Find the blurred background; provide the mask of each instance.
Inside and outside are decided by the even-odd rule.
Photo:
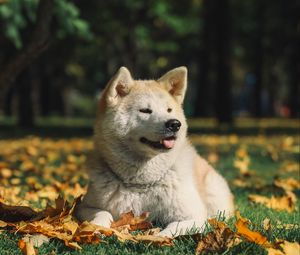
[[[187,66],[189,70],[189,85],[187,97],[185,101],[185,110],[188,117],[207,119],[212,123],[226,123],[230,125],[240,119],[251,118],[257,119],[268,118],[299,118],[300,110],[299,21],[300,6],[298,0],[249,0],[245,1],[233,0],[189,0],[183,1],[161,0],[88,1],[82,0],[0,0],[0,124],[9,128],[17,126],[21,128],[47,125],[51,123],[90,126],[94,117],[97,101],[102,90],[112,75],[123,65],[129,68],[135,79],[158,78],[168,70],[181,65]]]

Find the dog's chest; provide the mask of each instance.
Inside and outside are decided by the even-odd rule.
[[[177,219],[185,220],[186,210],[185,202],[193,195],[188,190],[184,182],[176,177],[171,175],[166,178],[160,183],[147,188],[143,188],[136,186],[121,186],[114,196],[109,202],[108,209],[112,214],[114,218],[118,217],[122,213],[130,211],[133,211],[135,215],[139,215],[145,212],[150,212],[150,220],[159,220],[163,225],[169,222],[173,219]]]

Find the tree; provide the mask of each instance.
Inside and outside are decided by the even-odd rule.
[[[0,18],[3,22],[1,42],[8,48],[12,48],[12,42],[17,49],[8,51],[7,55],[2,58],[8,60],[1,63],[0,76],[0,103],[7,102],[5,98],[19,75],[27,69],[46,49],[50,45],[50,41],[61,40],[67,35],[72,34],[83,36],[87,38],[91,36],[87,23],[79,18],[79,12],[75,5],[65,0],[40,0],[38,3],[33,0],[24,1],[20,0],[16,0],[5,3],[0,6]],[[33,111],[32,109],[33,105],[31,97],[31,92],[30,79],[24,81],[19,79],[17,85],[19,104],[19,126],[33,126]],[[22,77],[30,78],[30,74],[25,73]],[[31,32],[31,24],[34,24],[34,28]],[[27,34],[32,34],[28,39]]]
[[[7,63],[5,63],[3,68],[1,68],[0,77],[0,89],[2,92],[2,96],[6,95],[6,93],[9,89],[11,85],[19,74],[39,56],[47,47],[49,42],[49,38],[52,15],[54,0],[40,0],[37,9],[35,26],[30,39],[26,46],[20,51]]]
[[[198,78],[199,82],[198,87],[196,105],[195,112],[195,116],[200,117],[209,117],[210,108],[209,110],[210,103],[210,88],[212,84],[210,81],[209,77],[212,70],[212,59],[215,43],[214,37],[215,35],[215,23],[214,19],[215,7],[215,1],[207,0],[203,0],[203,29],[201,38],[202,42],[202,46],[200,51],[199,68],[199,74]]]
[[[217,118],[220,123],[231,123],[232,119],[232,99],[231,92],[232,94],[231,85],[231,44],[230,37],[231,33],[230,28],[230,0],[217,0],[216,19],[217,17],[217,76],[216,87],[217,91],[216,104],[216,112]]]

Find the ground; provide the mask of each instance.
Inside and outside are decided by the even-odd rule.
[[[297,127],[298,122],[292,122],[288,125],[275,123],[269,125],[265,124],[259,127],[248,125],[244,129],[241,125],[236,129],[229,129],[225,127],[221,132],[208,125],[199,126],[197,121],[190,121],[191,126],[190,139],[201,155],[205,158],[221,172],[228,181],[235,197],[236,208],[241,214],[252,222],[251,228],[260,232],[273,242],[278,239],[294,242],[300,242],[299,215],[299,202],[292,201],[287,207],[283,206],[280,210],[275,210],[249,200],[249,194],[263,195],[269,198],[273,195],[284,197],[286,191],[276,185],[276,181],[286,180],[288,178],[299,181],[299,135]],[[92,148],[92,142],[89,137],[73,138],[55,138],[43,137],[22,135],[12,139],[8,138],[9,130],[6,129],[5,139],[0,140],[0,202],[17,205],[28,205],[33,208],[40,209],[45,207],[47,202],[53,202],[59,193],[63,195],[70,200],[84,192],[89,179],[84,171],[87,152]],[[175,245],[171,247],[156,247],[152,245],[136,244],[130,242],[120,243],[115,237],[105,238],[106,242],[95,245],[82,245],[82,251],[75,251],[65,246],[62,241],[54,239],[38,248],[39,254],[194,254],[197,245],[191,238],[182,240],[175,240]],[[0,229],[0,254],[22,254],[18,247],[18,241],[23,235]],[[244,241],[222,254],[267,254],[266,250],[258,245],[247,241]],[[263,222],[266,218],[270,219],[271,229],[267,230],[263,227]],[[299,198],[299,187],[287,189]],[[235,231],[234,219],[228,221],[228,225]]]

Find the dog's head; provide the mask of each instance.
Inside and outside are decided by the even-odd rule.
[[[121,67],[115,75],[110,81],[102,94],[99,108],[98,119],[95,130],[96,136],[100,134],[107,144],[115,148],[119,147],[141,156],[154,156],[160,153],[166,153],[178,148],[186,135],[187,127],[182,107],[187,85],[187,71],[186,67],[182,67],[176,68],[168,72],[157,80],[134,80],[126,67]]]

